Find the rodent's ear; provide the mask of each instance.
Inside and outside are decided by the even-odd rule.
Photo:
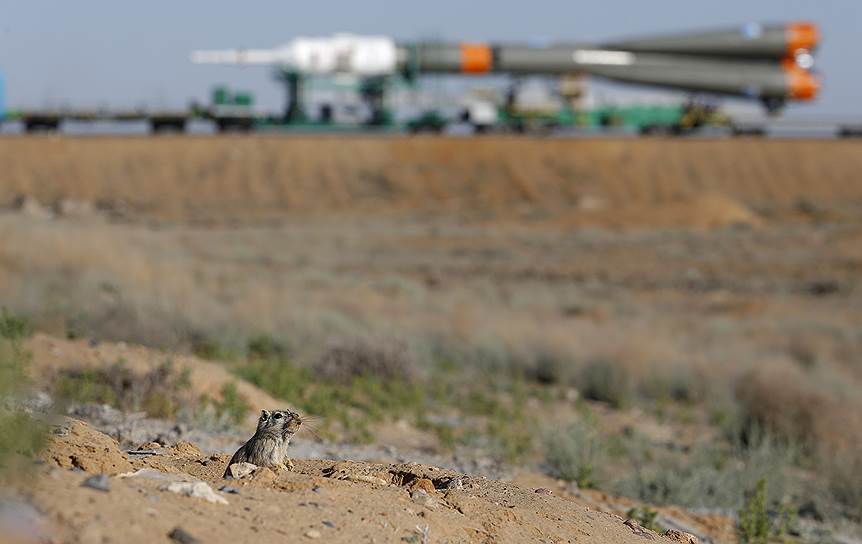
[[[263,409],[262,411],[261,409],[261,419],[266,419],[270,416],[270,412],[267,410]]]

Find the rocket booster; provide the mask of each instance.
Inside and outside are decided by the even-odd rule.
[[[288,69],[311,74],[349,73],[364,76],[404,74],[410,76],[426,74],[504,74],[521,75],[540,74],[557,75],[584,73],[622,82],[772,100],[811,100],[818,94],[819,83],[811,71],[814,53],[820,40],[817,28],[809,23],[794,23],[786,25],[745,25],[738,28],[611,42],[598,46],[554,44],[543,47],[504,44],[396,43],[389,38],[337,35],[331,38],[298,38],[280,48],[265,50],[198,51],[191,55],[194,62],[253,64],[276,64]]]

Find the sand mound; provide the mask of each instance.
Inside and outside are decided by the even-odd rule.
[[[55,428],[43,453],[43,458],[63,468],[77,468],[90,473],[114,475],[130,471],[132,467],[127,458],[120,450],[117,441],[97,431],[88,425],[80,421],[68,418],[63,424]]]
[[[265,481],[221,480],[227,456],[183,456],[169,448],[156,455],[136,456],[130,462],[109,438],[77,421],[69,422],[70,433],[58,434],[52,441],[51,452],[74,451],[80,458],[76,467],[113,474],[133,467],[136,475],[110,478],[99,490],[82,484],[89,475],[45,466],[39,479],[25,485],[35,507],[55,523],[55,536],[64,541],[90,541],[161,542],[171,533],[189,535],[203,542],[273,542],[319,540],[327,542],[531,542],[640,543],[643,539],[671,542],[616,515],[594,511],[544,489],[534,490],[503,482],[473,477],[427,465],[318,461],[296,461],[295,471],[279,473]],[[97,445],[86,451],[82,450],[82,439]]]

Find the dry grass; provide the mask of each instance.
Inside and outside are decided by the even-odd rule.
[[[299,211],[366,210],[442,211],[453,210],[506,215],[537,211],[563,213],[590,201],[590,208],[611,206],[603,224],[622,221],[619,208],[624,208],[628,223],[676,225],[673,216],[704,223],[704,217],[690,216],[688,199],[715,192],[748,204],[792,204],[805,198],[805,209],[816,213],[821,202],[859,200],[861,192],[856,180],[862,164],[857,145],[853,141],[705,140],[587,140],[489,137],[471,140],[456,138],[292,137],[262,136],[254,137],[74,138],[4,138],[0,150],[3,178],[0,182],[0,204],[7,205],[23,193],[51,206],[65,198],[91,201],[113,213],[167,218],[216,220],[276,218]],[[631,206],[661,205],[645,215]],[[658,214],[666,212],[671,219],[663,222]],[[712,204],[707,203],[703,210],[711,214]]]
[[[40,219],[7,214],[0,216],[0,298],[13,309],[32,315],[39,327],[59,333],[139,342],[175,349],[207,349],[210,354],[293,360],[302,373],[320,361],[323,375],[354,375],[384,367],[398,381],[439,364],[477,369],[477,375],[542,383],[617,407],[654,411],[662,417],[698,419],[710,406],[731,402],[724,416],[727,429],[767,429],[781,440],[802,443],[810,456],[802,464],[820,480],[832,482],[834,496],[850,511],[860,495],[852,454],[839,464],[826,451],[851,452],[858,444],[860,424],[847,407],[858,406],[862,385],[859,271],[862,266],[862,233],[857,223],[813,226],[790,225],[713,231],[664,230],[629,232],[553,229],[525,224],[460,223],[449,218],[410,219],[345,217],[288,219],[278,226],[199,228],[193,226]],[[495,401],[482,415],[505,457],[529,456],[536,443],[512,429],[531,428],[537,417],[528,406]],[[672,471],[643,471],[645,480],[679,487],[666,497],[692,497],[704,481],[727,474],[704,462],[681,481]],[[375,343],[356,350],[343,343],[356,338],[394,338],[404,347],[394,351]],[[755,476],[751,471],[735,471],[734,482]],[[574,408],[569,404],[560,409],[560,425]],[[716,437],[704,426],[701,441]]]

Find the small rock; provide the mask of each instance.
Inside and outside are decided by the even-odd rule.
[[[646,538],[650,540],[654,540],[656,536],[656,533],[641,526],[639,522],[633,519],[628,519],[623,523],[632,529],[633,533],[639,536]]]
[[[86,487],[105,492],[110,492],[110,481],[108,476],[104,474],[100,474],[86,478],[82,484],[81,483],[82,487]]]
[[[337,525],[333,522],[329,520],[323,520],[322,523],[325,526],[329,528],[333,528],[333,530],[336,526]]]
[[[699,544],[699,539],[692,534],[672,529],[669,529],[662,535],[676,542],[680,542],[686,544]]]
[[[257,483],[264,484],[269,484],[273,482],[277,479],[277,475],[270,469],[266,467],[258,467],[254,472],[252,477],[252,481]]]
[[[412,500],[417,504],[424,506],[432,510],[436,508],[437,502],[434,498],[422,489],[417,489],[412,492],[411,495]]]
[[[205,482],[200,481],[196,482],[175,482],[162,487],[161,489],[165,490],[185,496],[191,497],[200,498],[209,502],[219,504],[228,504],[227,500],[218,494]]]
[[[146,467],[133,472],[123,473],[118,475],[119,478],[138,478],[155,481],[173,482],[180,481],[192,482],[196,480],[189,475],[184,473],[170,473],[159,471],[160,470]]]
[[[304,535],[308,538],[313,539],[317,539],[321,538],[322,534],[321,532],[315,529],[312,529],[307,531]]]
[[[591,195],[583,195],[578,198],[576,205],[579,209],[587,211],[592,211],[604,209],[607,203],[602,198]]]
[[[40,219],[44,219],[53,218],[53,214],[51,210],[39,203],[35,198],[25,195],[21,195],[14,200],[13,208],[20,213],[27,216]]]
[[[92,202],[88,201],[65,198],[55,204],[55,211],[57,215],[65,217],[88,217],[94,215],[95,209]]]
[[[461,478],[452,478],[445,484],[444,489],[448,491],[455,490],[463,489],[463,482]]]
[[[229,479],[241,479],[253,474],[258,467],[252,463],[244,462],[231,464],[227,470]]]
[[[409,491],[422,490],[429,494],[429,495],[433,495],[436,491],[433,482],[429,479],[425,478],[421,478],[414,481],[408,488]]]
[[[193,536],[181,527],[176,527],[167,535],[170,539],[181,544],[197,544],[201,542],[201,541]]]
[[[540,494],[550,494],[552,493],[551,490],[544,488],[537,488],[535,491],[535,493]]]
[[[240,490],[237,488],[232,486],[226,485],[221,485],[223,486],[219,487],[219,491],[230,494],[240,494]]]

